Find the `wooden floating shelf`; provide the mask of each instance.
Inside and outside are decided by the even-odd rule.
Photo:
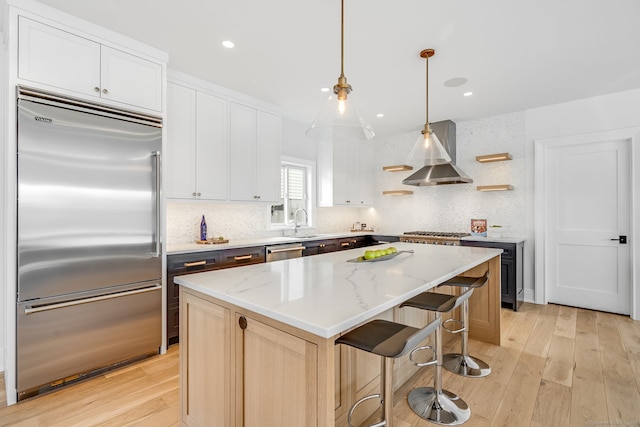
[[[488,155],[476,156],[476,161],[483,163],[490,162],[501,161],[512,160],[512,156],[510,153],[506,152],[504,153],[490,154]]]
[[[408,171],[413,170],[413,167],[408,165],[395,165],[391,166],[383,166],[383,171],[390,172]]]
[[[413,191],[407,190],[386,190],[388,191],[383,191],[383,195],[409,195],[413,194]]]
[[[502,185],[495,185],[481,186],[477,186],[477,190],[480,191],[486,192],[493,191],[506,191],[513,190],[514,187],[511,185],[504,184]]]

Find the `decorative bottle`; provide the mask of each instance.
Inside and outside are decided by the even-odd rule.
[[[206,216],[202,215],[202,219],[200,225],[200,240],[202,241],[206,241],[207,239],[207,226],[206,222],[205,217]]]

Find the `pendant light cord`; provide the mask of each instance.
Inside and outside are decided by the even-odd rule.
[[[429,133],[430,129],[429,124],[429,117],[428,113],[429,103],[428,93],[429,89],[429,57],[433,56],[436,52],[432,49],[426,49],[420,52],[420,57],[426,59],[426,85],[425,89],[426,97],[425,107],[426,117],[426,122],[424,128],[422,132],[425,136]]]
[[[425,90],[426,96],[426,104],[425,111],[426,113],[425,130],[428,130],[429,124],[428,117],[429,117],[428,113],[429,103],[428,95],[429,85],[429,68],[428,64],[429,62],[429,58],[430,57],[426,56],[426,92]]]
[[[344,0],[341,0],[341,72],[340,77],[344,77]]]

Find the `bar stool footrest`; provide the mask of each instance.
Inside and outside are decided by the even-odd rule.
[[[458,353],[444,354],[442,363],[444,368],[453,373],[466,377],[478,378],[488,376],[491,372],[491,368],[487,363],[477,358],[471,356]]]
[[[451,333],[456,334],[461,332],[465,332],[466,328],[461,320],[450,318],[442,322],[442,328],[448,332]],[[453,329],[448,326],[448,325],[452,323],[456,323],[462,326],[458,329]]]
[[[382,395],[378,393],[379,394],[374,394],[363,397],[354,403],[351,408],[348,414],[348,425],[351,427],[355,427],[352,423],[352,416],[357,406],[358,406],[365,401],[372,399],[376,399],[376,398],[381,400],[381,405],[383,402]],[[367,426],[368,427],[383,427],[387,425],[386,419],[377,423]]]
[[[408,404],[417,415],[426,420],[441,425],[459,425],[469,420],[471,412],[465,401],[450,391],[442,390],[442,393],[437,393],[433,387],[420,387],[411,391],[408,396]]]

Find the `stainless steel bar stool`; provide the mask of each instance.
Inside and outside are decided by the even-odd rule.
[[[436,319],[421,329],[385,320],[376,319],[357,328],[338,338],[334,343],[347,345],[381,356],[381,394],[368,395],[360,399],[352,405],[348,414],[348,424],[352,427],[352,415],[357,406],[367,400],[377,398],[381,399],[382,411],[382,420],[368,427],[393,427],[393,373],[394,359],[402,356],[409,351],[434,332],[440,330],[440,319]]]
[[[437,424],[446,425],[458,425],[467,421],[471,417],[471,412],[465,401],[455,394],[442,388],[442,325],[435,330],[435,351],[436,355],[433,387],[420,387],[411,391],[408,396],[408,404],[417,415],[424,419]],[[457,296],[431,292],[424,292],[402,303],[400,307],[412,307],[435,312],[435,321],[440,322],[442,313],[449,312],[467,301],[473,292],[473,287]],[[417,364],[419,367],[434,363],[429,362],[424,364]]]
[[[483,377],[491,374],[491,369],[489,365],[480,359],[470,356],[468,351],[469,311],[469,304],[467,299],[462,305],[462,321],[449,319],[443,323],[443,328],[452,333],[461,333],[461,353],[451,353],[443,355],[443,366],[448,370],[456,374],[467,377]],[[476,289],[484,286],[489,282],[490,272],[488,271],[481,277],[465,277],[457,276],[441,284],[440,286],[451,286],[460,287],[463,292],[469,289]],[[461,323],[462,328],[457,330],[453,330],[447,327],[447,323],[456,322]]]

